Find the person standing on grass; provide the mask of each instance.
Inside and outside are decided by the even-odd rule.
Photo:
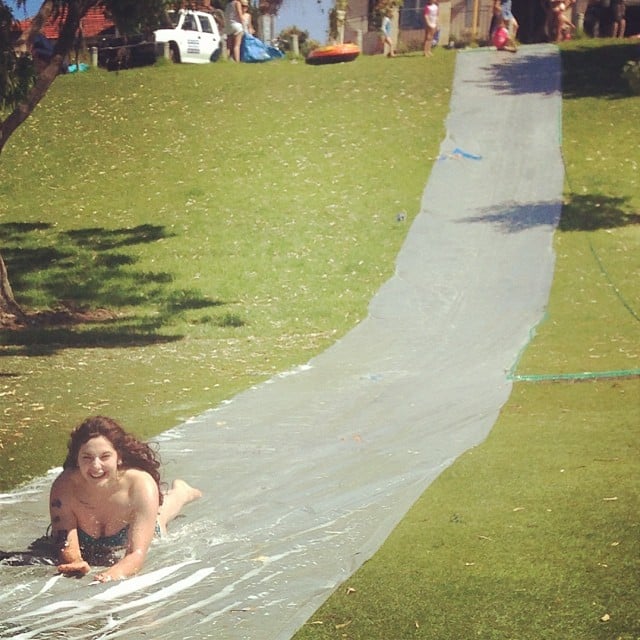
[[[568,16],[572,6],[575,4],[575,0],[549,0],[547,15],[548,24],[547,29],[549,39],[554,42],[560,42],[570,37],[572,32],[575,28]]]
[[[392,10],[387,10],[383,16],[381,26],[381,37],[383,49],[383,54],[385,50],[385,46],[388,47],[387,57],[395,57],[394,47],[392,37],[392,22],[391,18],[392,14]]]
[[[51,536],[58,556],[58,572],[70,576],[82,576],[92,571],[89,562],[112,565],[95,575],[95,581],[106,582],[127,578],[137,573],[142,567],[153,538],[166,533],[167,524],[177,516],[185,505],[201,496],[201,492],[181,480],[176,480],[169,491],[163,494],[160,488],[159,462],[150,446],[124,431],[115,420],[100,415],[87,419],[72,432],[62,473],[54,480],[50,493]],[[119,559],[113,554],[123,550],[125,554]]]
[[[242,3],[242,16],[243,28],[244,34],[248,34],[252,36],[255,34],[255,30],[253,26],[248,0],[244,0]]]
[[[626,27],[626,9],[625,0],[613,0],[611,8],[613,23],[612,34],[613,38],[624,38]]]
[[[227,35],[227,46],[229,57],[236,62],[240,62],[240,52],[242,40],[244,32],[243,17],[243,4],[248,5],[248,0],[231,0],[227,5],[225,9],[225,32]]]
[[[428,0],[424,10],[425,29],[424,52],[424,56],[428,57],[432,56],[432,51],[431,51],[438,26],[439,8],[436,0]]]

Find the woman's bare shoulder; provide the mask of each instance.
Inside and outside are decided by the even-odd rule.
[[[55,500],[64,500],[67,502],[70,500],[74,501],[77,491],[77,471],[72,469],[62,471],[56,478],[51,485],[50,494],[51,498]]]
[[[157,493],[157,485],[153,477],[146,471],[136,468],[127,468],[123,473],[121,477],[125,483],[130,492],[146,491],[150,490]]]
[[[73,469],[65,469],[55,478],[52,485],[52,489],[56,489],[60,490],[75,485],[76,481],[77,471]]]

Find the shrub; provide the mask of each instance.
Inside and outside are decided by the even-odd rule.
[[[626,80],[629,85],[630,89],[633,94],[640,95],[640,61],[628,61],[623,68],[622,77]]]

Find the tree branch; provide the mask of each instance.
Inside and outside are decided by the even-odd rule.
[[[98,0],[86,0],[82,2],[76,1],[67,2],[59,35],[54,48],[52,58],[39,74],[34,85],[27,95],[26,99],[17,105],[11,113],[0,125],[0,154],[13,133],[29,116],[47,92],[55,79],[61,72],[64,63],[72,49],[79,26],[81,17],[92,6],[96,4]],[[52,0],[46,0],[41,7],[37,17],[44,18],[48,9],[50,17],[53,6]],[[30,30],[28,38],[33,39],[37,31],[33,32]]]

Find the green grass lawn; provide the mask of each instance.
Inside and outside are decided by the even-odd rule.
[[[41,105],[10,141],[0,159],[0,243],[17,299],[30,310],[65,305],[102,311],[98,322],[0,334],[0,489],[7,489],[62,462],[69,430],[89,414],[101,413],[119,418],[128,429],[148,438],[277,373],[308,361],[364,318],[371,295],[393,274],[395,258],[415,213],[444,132],[455,54],[443,51],[428,68],[418,55],[391,61],[380,57],[363,57],[353,64],[316,67],[286,61],[262,65],[166,65],[117,73],[97,71],[59,78]],[[406,223],[396,222],[397,212],[406,211]]]
[[[463,455],[428,488],[375,556],[329,598],[296,635],[296,639],[392,640],[410,638],[508,640],[637,640],[640,636],[640,557],[637,550],[640,531],[640,191],[638,184],[640,97],[630,97],[618,75],[624,61],[637,55],[637,47],[594,41],[580,41],[563,46],[563,150],[566,167],[565,207],[555,241],[556,271],[546,318],[514,372],[533,381],[517,383],[487,441]],[[569,374],[565,381],[545,381],[560,374]],[[583,380],[570,374],[591,374]]]
[[[6,489],[61,461],[69,428],[90,412],[111,414],[147,437],[321,351],[364,316],[370,295],[393,273],[395,256],[415,213],[443,132],[455,53],[439,50],[427,64],[421,56],[361,58],[353,64],[311,69],[303,64],[185,66],[60,78],[47,100],[0,157],[0,240],[18,298],[29,307],[54,306],[65,300],[106,310],[103,322],[2,336],[0,479]],[[640,638],[638,537],[640,533],[640,382],[637,373],[615,378],[517,383],[487,441],[464,455],[432,484],[374,557],[346,582],[297,634],[296,639],[394,639],[633,640]],[[629,97],[618,73],[637,48],[627,43],[578,41],[562,47],[565,66],[563,144],[567,178],[564,214],[555,241],[557,265],[547,316],[514,372],[524,376],[635,371],[640,367],[640,193],[638,179],[640,97]],[[407,224],[394,220],[400,210],[407,211]]]

